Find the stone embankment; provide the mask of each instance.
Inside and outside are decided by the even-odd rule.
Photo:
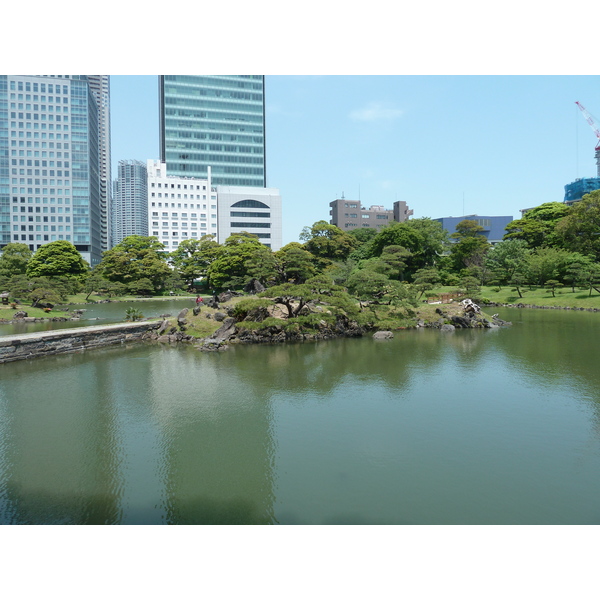
[[[0,363],[29,359],[56,354],[80,351],[105,346],[154,338],[153,330],[158,328],[161,323],[154,321],[87,327],[4,336],[0,338]]]
[[[507,304],[491,302],[486,304],[483,306],[490,307],[502,307],[517,308],[521,309],[526,308],[542,309],[555,310],[566,310],[579,311],[596,312],[600,312],[600,308],[587,308],[581,307],[559,306],[542,306],[531,304],[518,303],[516,304]]]

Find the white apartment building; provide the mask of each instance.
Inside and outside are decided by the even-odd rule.
[[[232,234],[244,231],[257,235],[262,243],[276,251],[282,247],[282,221],[281,198],[278,189],[240,186],[211,186],[211,169],[209,167],[207,179],[167,176],[165,163],[158,160],[147,160],[148,192],[148,235],[157,237],[165,246],[166,251],[173,252],[184,239],[199,239],[204,235],[215,235],[215,241],[221,244]]]
[[[218,223],[218,242],[223,243],[230,235],[244,231],[258,236],[259,240],[274,251],[280,250],[282,243],[282,204],[279,190],[275,188],[269,188],[217,185],[219,214]]]
[[[165,251],[173,252],[184,239],[199,239],[204,235],[213,234],[218,241],[217,195],[216,188],[211,186],[210,173],[207,179],[201,179],[173,176],[167,176],[166,165],[159,160],[147,160],[148,188],[148,231],[150,236],[156,236],[165,246]]]

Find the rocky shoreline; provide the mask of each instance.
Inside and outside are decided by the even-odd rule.
[[[566,310],[579,311],[596,312],[600,312],[600,308],[571,307],[567,306],[541,306],[532,304],[516,303],[518,304],[499,303],[495,303],[492,302],[483,304],[483,306],[488,307],[500,307],[517,308],[521,309],[526,308],[540,309],[551,310]]]
[[[261,328],[260,322],[252,321],[253,327],[248,326],[247,319],[239,320],[221,313],[219,319],[223,323],[214,333],[205,338],[197,338],[186,334],[188,309],[184,308],[176,318],[177,326],[164,319],[156,331],[149,332],[146,338],[162,343],[193,343],[200,350],[205,352],[224,351],[234,344],[257,344],[314,341],[341,338],[355,338],[371,333],[375,339],[389,339],[393,337],[392,332],[364,328],[346,317],[339,315],[333,325],[322,319],[312,330],[299,328],[295,330],[287,329],[285,319],[274,325],[272,321]],[[433,321],[418,320],[412,328],[431,328],[446,332],[458,329],[493,329],[512,324],[499,318],[496,314],[488,318],[480,312],[480,308],[468,299],[461,304],[460,314],[453,314],[439,307],[435,311],[439,318]]]

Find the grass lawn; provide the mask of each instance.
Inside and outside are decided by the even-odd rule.
[[[479,298],[502,304],[528,304],[540,306],[558,306],[576,308],[600,308],[600,295],[593,289],[590,297],[588,289],[583,290],[576,288],[574,293],[570,287],[565,287],[555,291],[555,298],[550,291],[540,287],[531,288],[527,286],[521,287],[522,299],[512,286],[500,286],[499,292],[497,286],[482,286],[481,291],[477,294]],[[428,297],[438,294],[450,293],[456,289],[455,287],[440,287],[427,293]]]
[[[0,305],[0,319],[12,320],[14,314],[19,311],[25,311],[29,317],[40,318],[65,317],[71,316],[69,311],[62,311],[54,309],[47,313],[42,309],[38,308],[33,308],[25,304],[18,304],[16,309],[9,306]]]

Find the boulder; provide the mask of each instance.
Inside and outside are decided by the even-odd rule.
[[[390,331],[378,331],[373,334],[373,339],[392,339],[394,336],[392,332]]]
[[[236,329],[235,324],[235,320],[231,317],[225,318],[221,327],[210,336],[206,339],[217,342],[222,342],[227,340],[235,334]]]
[[[456,316],[451,316],[451,319],[453,323],[456,328],[471,328],[472,326],[471,322],[468,318],[454,315]]]
[[[243,288],[244,292],[252,294],[257,294],[262,292],[266,289],[264,285],[257,279],[253,278]]]
[[[13,319],[17,320],[18,319],[23,319],[28,317],[28,313],[25,311],[18,311],[13,315]]]
[[[215,320],[219,322],[225,321],[224,320],[227,316],[225,313],[221,312],[216,312],[214,315],[214,320]]]

